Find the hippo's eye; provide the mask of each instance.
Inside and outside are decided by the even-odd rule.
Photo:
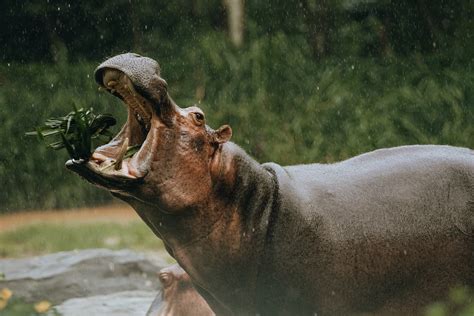
[[[194,112],[193,115],[195,121],[197,125],[202,125],[204,122],[204,115],[202,113],[198,112]]]

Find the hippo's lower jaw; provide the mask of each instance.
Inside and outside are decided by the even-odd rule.
[[[84,178],[90,182],[96,185],[109,189],[115,188],[121,190],[126,189],[133,185],[140,183],[143,178],[138,178],[128,174],[120,170],[113,170],[108,172],[104,172],[100,170],[100,166],[95,162],[91,161],[70,159],[66,163],[66,167],[72,171],[77,173]]]

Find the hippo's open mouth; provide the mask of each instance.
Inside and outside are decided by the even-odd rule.
[[[65,165],[70,169],[96,184],[108,187],[119,187],[133,183],[145,177],[148,172],[152,158],[153,143],[156,138],[156,127],[163,123],[163,107],[172,107],[173,103],[167,95],[166,82],[160,78],[158,65],[154,60],[134,54],[123,54],[108,60],[98,67],[96,71],[96,81],[109,92],[123,100],[127,107],[128,115],[127,121],[118,134],[107,144],[96,149],[88,161],[69,160]],[[114,60],[121,55],[122,59]],[[153,128],[154,132],[150,132]]]

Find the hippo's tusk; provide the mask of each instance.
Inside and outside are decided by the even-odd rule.
[[[128,77],[125,76],[125,80],[124,78],[125,83],[124,87],[126,87],[129,96],[131,97],[129,101],[127,98],[127,102],[130,102],[135,111],[136,109],[138,114],[146,121],[144,122],[149,122],[151,118],[151,113],[149,113],[149,109],[146,108],[142,103],[139,97],[139,94],[137,94],[135,89],[131,81]]]
[[[119,154],[115,163],[114,168],[115,170],[119,170],[122,168],[122,164],[124,156],[127,151],[129,143],[129,139],[130,138],[126,137],[121,147]]]

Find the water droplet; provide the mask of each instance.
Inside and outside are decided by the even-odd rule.
[[[7,66],[10,67],[10,63],[7,63]]]
[[[54,88],[54,83],[51,83],[50,87],[53,88]]]

